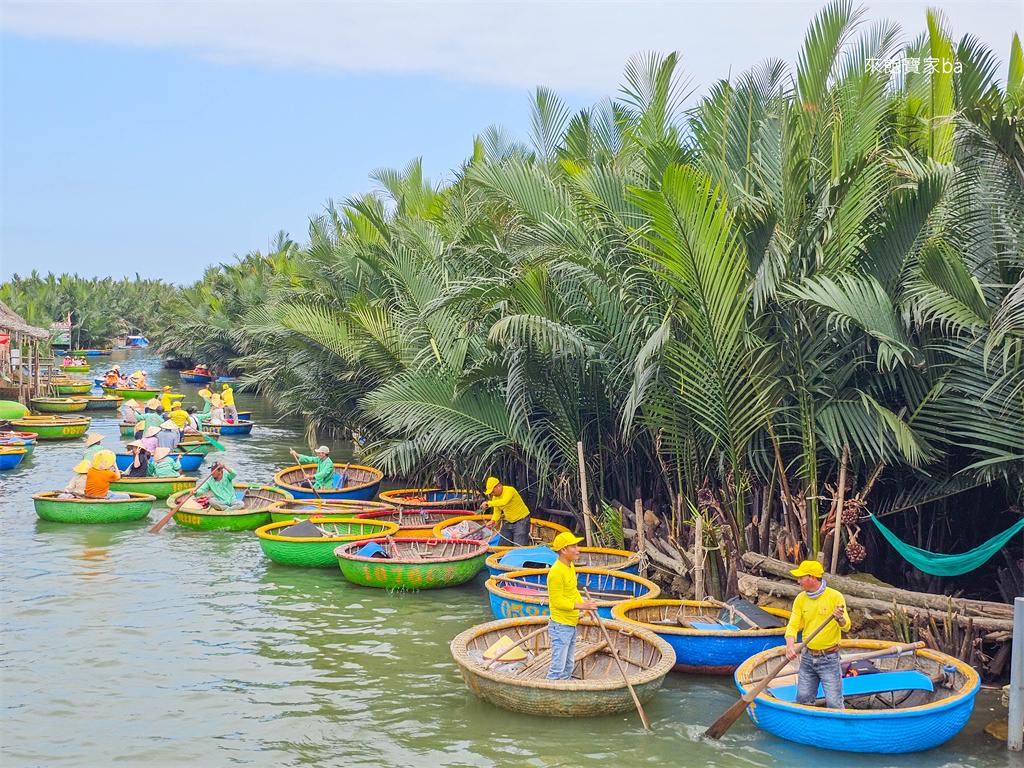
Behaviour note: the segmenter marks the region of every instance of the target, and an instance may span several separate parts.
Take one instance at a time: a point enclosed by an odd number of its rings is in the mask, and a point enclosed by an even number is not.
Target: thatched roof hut
[[[23,318],[8,307],[4,302],[0,301],[0,332],[20,333],[32,339],[47,339],[50,335],[48,330],[29,325]]]

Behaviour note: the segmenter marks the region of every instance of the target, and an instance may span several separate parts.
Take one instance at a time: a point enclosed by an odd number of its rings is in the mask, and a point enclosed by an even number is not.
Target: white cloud
[[[516,2],[481,0],[474,2],[255,2],[222,0],[209,2],[91,2],[20,2],[4,0],[1,24],[6,33],[182,51],[221,62],[345,73],[382,73],[432,75],[455,81],[490,84],[525,90],[539,84],[597,95],[612,92],[620,82],[624,62],[638,50],[680,51],[696,85],[743,70],[769,56],[794,59],[808,23],[821,4],[816,2]],[[925,30],[925,7],[938,4],[950,18],[956,36],[970,31],[991,47],[1005,63],[1013,30],[1021,30],[1024,5],[1018,0],[975,2],[912,1],[871,3],[870,18],[889,17],[901,22],[908,37]]]

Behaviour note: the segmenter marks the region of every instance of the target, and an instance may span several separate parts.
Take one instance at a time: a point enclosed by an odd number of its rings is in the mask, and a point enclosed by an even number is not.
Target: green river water
[[[931,752],[900,756],[857,755],[798,746],[761,731],[744,716],[718,744],[699,736],[737,697],[730,679],[672,675],[646,709],[653,731],[645,732],[636,714],[574,720],[516,715],[480,702],[464,685],[447,645],[463,629],[492,619],[481,577],[458,589],[393,594],[347,584],[338,570],[291,569],[266,561],[253,533],[187,531],[171,523],[157,535],[146,531],[167,510],[160,501],[148,520],[123,525],[81,526],[46,523],[34,515],[31,493],[64,487],[85,441],[40,444],[33,456],[2,476],[0,557],[2,600],[2,766],[410,766],[827,766],[976,767],[1024,766],[981,729],[1004,712],[994,693],[982,692],[969,725],[954,740]],[[228,451],[216,455],[238,471],[240,481],[270,483],[273,472],[289,463],[288,447],[304,448],[300,421],[278,418],[260,399],[239,395],[239,405],[251,408],[258,423],[250,437],[221,438]],[[173,384],[197,405],[196,385],[181,384],[176,371],[161,371],[159,359],[116,352],[150,373],[150,381]],[[94,418],[93,429],[107,435],[105,446],[123,451],[115,417]],[[335,456],[345,456],[346,445],[336,445]]]

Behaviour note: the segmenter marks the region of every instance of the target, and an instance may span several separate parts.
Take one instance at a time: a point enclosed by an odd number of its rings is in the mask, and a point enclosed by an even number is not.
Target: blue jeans
[[[844,700],[842,692],[842,681],[841,658],[838,652],[822,656],[815,656],[805,650],[801,655],[798,676],[797,704],[815,705],[819,681],[822,686],[826,701],[826,706],[831,709],[844,709]]]
[[[129,493],[125,492],[108,491],[105,498],[115,500],[126,500],[130,498]]]
[[[576,637],[576,627],[562,624],[549,619],[548,626],[548,633],[551,644],[552,660],[546,679],[570,679],[575,665],[574,656]]]

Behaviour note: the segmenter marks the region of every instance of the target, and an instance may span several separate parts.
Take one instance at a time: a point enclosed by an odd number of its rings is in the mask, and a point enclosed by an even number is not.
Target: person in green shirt
[[[166,447],[158,447],[155,452],[153,459],[149,464],[147,472],[149,476],[158,477],[176,477],[180,475],[181,469],[179,461],[170,455],[170,449]]]
[[[316,489],[334,489],[334,464],[329,455],[329,447],[321,445],[315,451],[315,455],[302,455],[293,450],[289,452],[300,465],[314,463],[318,465],[311,484],[308,478],[300,483],[300,487],[310,487]]]
[[[204,406],[201,412],[204,415],[209,415],[212,410],[211,397],[212,393],[209,389],[205,388],[199,390],[198,395],[204,400]]]
[[[97,433],[90,432],[86,435],[87,439],[85,449],[83,453],[83,460],[91,461],[97,452],[102,450],[101,442],[105,436]]]
[[[227,510],[240,509],[244,507],[244,502],[236,498],[234,486],[232,481],[237,476],[235,472],[220,462],[216,462],[211,470],[211,477],[204,481],[196,490],[197,498],[206,498],[212,508],[221,511]]]

